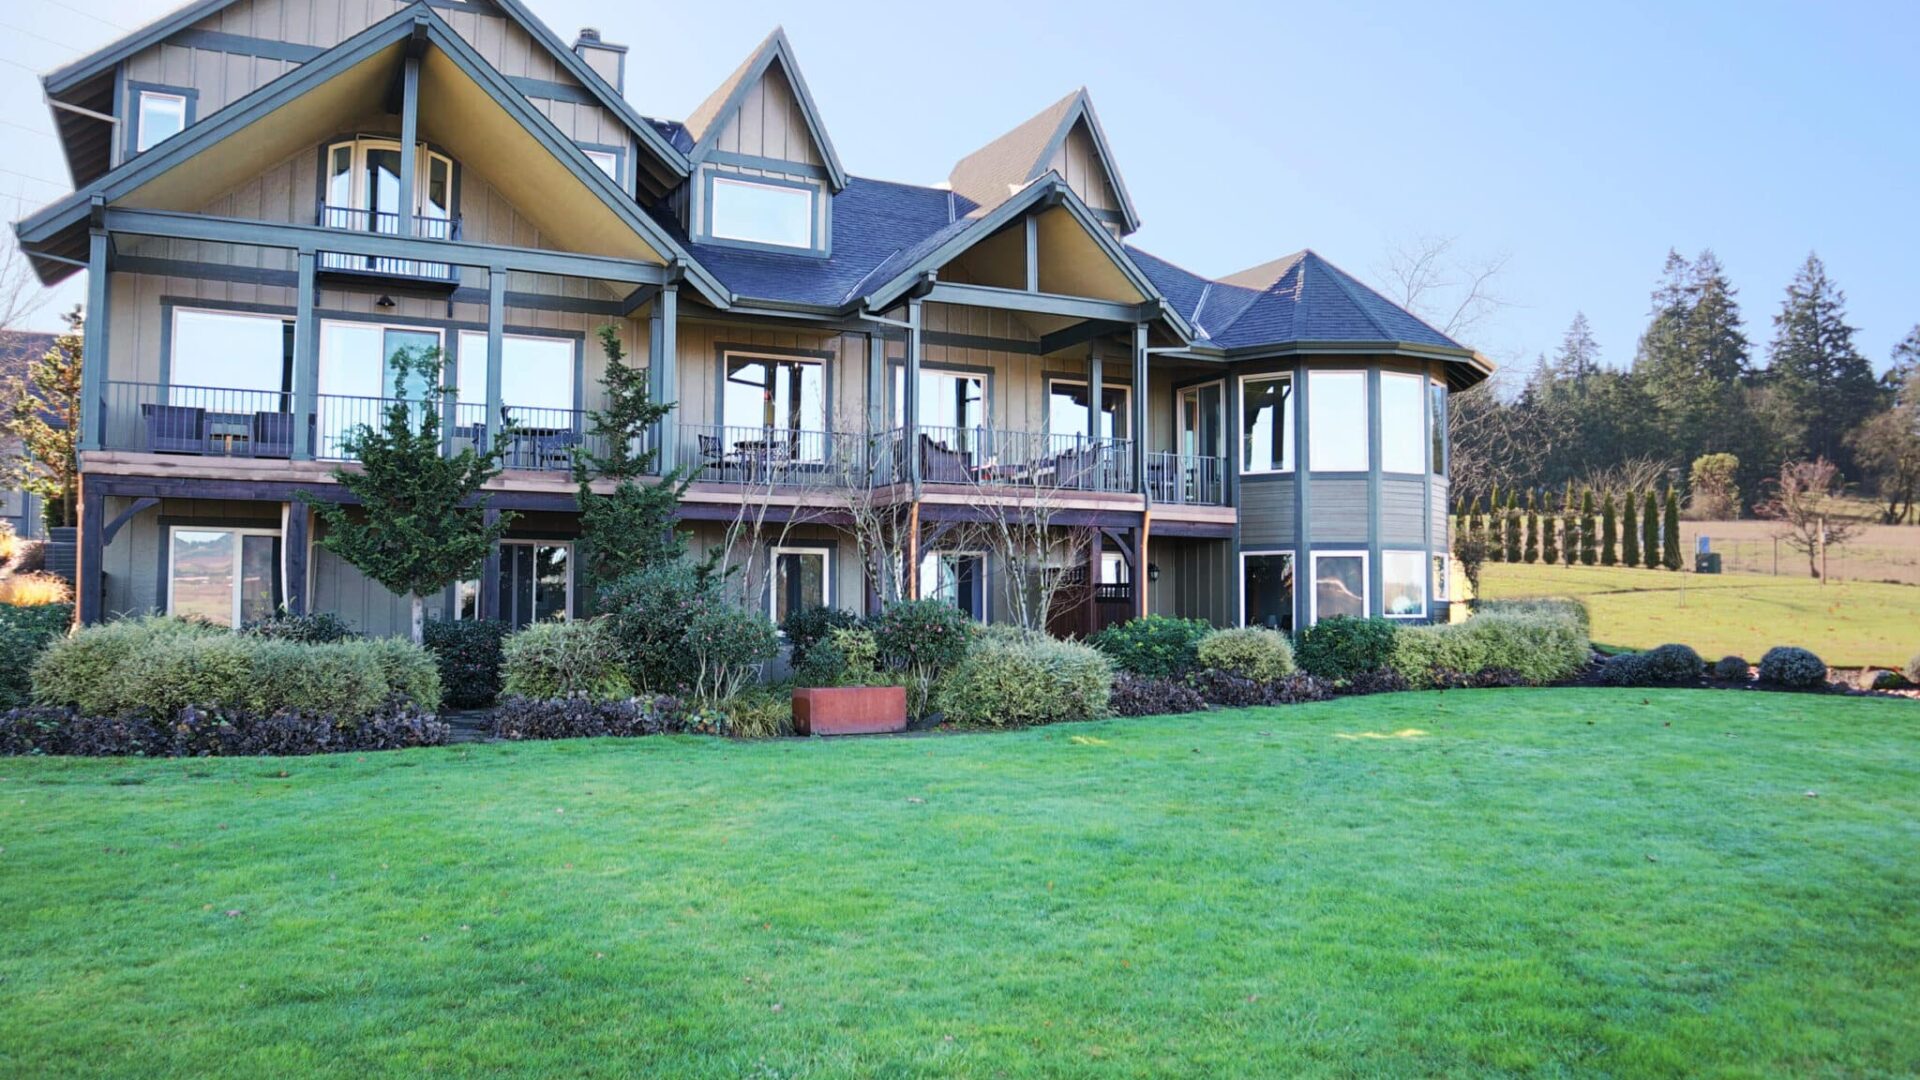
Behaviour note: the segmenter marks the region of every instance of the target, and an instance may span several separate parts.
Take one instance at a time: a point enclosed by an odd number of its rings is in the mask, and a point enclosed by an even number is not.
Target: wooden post
[[[1134,559],[1134,584],[1136,604],[1136,616],[1144,618],[1150,613],[1148,559],[1151,519],[1151,510],[1143,513],[1142,523],[1136,531],[1136,551]]]
[[[495,266],[488,269],[489,295],[487,318],[486,412],[479,429],[485,433],[490,445],[497,444],[505,431],[505,410],[502,398],[503,374],[505,293],[508,275],[503,267]]]
[[[108,357],[109,264],[110,242],[107,231],[94,227],[89,236],[88,288],[83,331],[81,417],[82,428],[77,448],[83,451],[100,449],[106,422],[103,396]],[[104,202],[96,201],[94,211],[96,218],[104,213]]]
[[[404,61],[400,144],[401,148],[400,200],[397,209],[397,233],[404,238],[414,236],[413,221],[417,179],[416,144],[418,140],[418,113],[419,57],[409,54]]]
[[[908,455],[912,493],[915,500],[919,498],[922,483],[919,440],[920,418],[919,385],[922,357],[922,301],[915,299],[908,302],[908,323],[903,394],[905,438],[902,452]],[[914,528],[917,539],[918,517],[917,508],[914,514]]]
[[[77,598],[76,619],[82,626],[100,622],[104,618],[103,601],[103,583],[105,494],[83,474],[80,478],[80,508],[78,548],[75,573]]]
[[[920,503],[916,500],[909,504],[907,524],[908,533],[905,548],[904,586],[902,599],[918,599],[919,529]]]
[[[293,615],[303,615],[309,613],[308,579],[311,527],[311,511],[304,502],[292,501],[284,505],[284,519],[282,545],[283,594],[286,612]]]
[[[497,611],[501,563],[500,545],[496,542],[490,549],[483,563],[477,598],[477,613],[480,619],[498,619],[502,614]],[[490,505],[483,510],[483,522],[486,528],[492,528],[498,521],[499,511]]]
[[[669,283],[664,285],[655,300],[655,313],[658,320],[660,351],[650,362],[659,365],[660,400],[670,402],[678,400],[677,284]],[[662,475],[670,471],[676,466],[678,441],[673,435],[673,426],[663,423],[657,463]]]
[[[1087,589],[1084,612],[1084,637],[1090,637],[1099,631],[1099,592],[1104,551],[1104,532],[1095,526],[1092,531],[1088,554]]]

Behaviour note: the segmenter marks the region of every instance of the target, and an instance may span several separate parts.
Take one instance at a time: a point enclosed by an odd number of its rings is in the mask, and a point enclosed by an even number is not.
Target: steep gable
[[[687,158],[694,166],[720,155],[739,155],[745,158],[770,159],[824,170],[834,192],[846,186],[846,176],[792,52],[784,31],[778,28],[689,115],[683,126],[695,143]]]
[[[1112,222],[1121,236],[1139,229],[1139,222],[1111,154],[1088,93],[1083,86],[955,164],[948,177],[953,191],[985,207],[994,207],[1049,171],[1055,173],[1099,216]]]

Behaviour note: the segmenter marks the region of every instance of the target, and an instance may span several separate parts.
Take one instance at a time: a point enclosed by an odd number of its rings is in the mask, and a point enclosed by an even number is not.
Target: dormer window
[[[768,178],[709,174],[707,235],[714,240],[806,250],[817,248],[815,201],[820,190],[813,184]]]
[[[401,149],[397,139],[361,138],[328,146],[326,162],[323,224],[332,227],[393,234],[399,231],[402,164]],[[416,235],[437,239],[452,239],[453,166],[450,159],[422,145],[415,147],[415,188],[411,209],[416,218]]]
[[[191,120],[190,94],[158,89],[139,89],[137,93],[135,129],[135,152],[144,152],[163,141],[182,132]]]

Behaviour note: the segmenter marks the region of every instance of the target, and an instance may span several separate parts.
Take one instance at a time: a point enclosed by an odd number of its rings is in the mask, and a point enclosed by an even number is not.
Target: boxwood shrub
[[[1259,627],[1245,627],[1214,631],[1202,639],[1196,652],[1200,667],[1223,671],[1259,682],[1269,682],[1293,674],[1295,667],[1293,650],[1286,637],[1277,631]]]
[[[12,708],[30,702],[32,692],[31,671],[40,654],[54,640],[66,632],[72,623],[73,609],[71,604],[23,605],[0,604],[0,708]]]
[[[1728,655],[1715,662],[1711,670],[1714,678],[1723,681],[1746,681],[1750,675],[1750,666],[1744,658],[1736,655]]]
[[[602,700],[624,699],[633,693],[618,644],[604,619],[534,624],[506,638],[503,644],[503,693],[535,700],[580,696]]]
[[[1681,644],[1666,644],[1644,652],[1619,654],[1608,659],[1599,672],[1599,679],[1603,684],[1613,686],[1670,686],[1693,685],[1702,677],[1704,662],[1692,648]]]
[[[1398,626],[1382,618],[1358,618],[1347,616],[1331,616],[1297,633],[1294,652],[1296,662],[1301,669],[1321,679],[1350,680],[1361,674],[1385,668],[1391,663]]]
[[[1106,627],[1088,639],[1088,643],[1108,657],[1118,671],[1154,678],[1178,678],[1196,670],[1201,663],[1198,657],[1199,646],[1214,630],[1211,624],[1201,620],[1149,615]]]
[[[1480,612],[1464,623],[1401,628],[1397,636],[1391,666],[1412,688],[1477,685],[1480,674],[1490,671],[1510,672],[1523,685],[1544,685],[1573,679],[1588,668],[1592,649],[1583,623],[1567,611],[1547,609],[1500,609]]]
[[[789,663],[796,672],[806,665],[809,652],[817,644],[829,639],[834,631],[858,626],[859,618],[852,613],[836,608],[824,606],[801,607],[790,613],[780,626],[789,648]]]
[[[452,708],[478,708],[492,705],[500,693],[503,660],[502,645],[511,628],[505,622],[494,620],[433,620],[424,626],[424,644],[437,664],[445,705]]]
[[[1001,633],[981,637],[936,688],[935,705],[949,721],[965,724],[997,726],[1032,725],[1099,718],[1107,714],[1113,678],[1112,665],[1105,655],[1084,644],[1055,640],[1039,634],[1022,636]]]
[[[1758,666],[1759,682],[1787,689],[1810,689],[1824,687],[1827,682],[1827,667],[1822,659],[1807,649],[1789,646],[1771,648],[1762,658]]]

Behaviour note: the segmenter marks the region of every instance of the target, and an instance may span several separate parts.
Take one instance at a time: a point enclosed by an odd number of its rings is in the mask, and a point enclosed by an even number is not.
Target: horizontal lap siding
[[[1369,535],[1368,481],[1362,479],[1344,479],[1332,480],[1314,479],[1309,494],[1311,539],[1316,543],[1325,541],[1363,543]]]
[[[1448,528],[1450,512],[1449,482],[1444,478],[1436,477],[1433,482],[1433,500],[1431,508],[1431,526],[1432,546],[1437,551],[1450,550],[1450,540]]]
[[[1416,544],[1424,546],[1426,542],[1426,513],[1424,484],[1417,481],[1385,479],[1381,485],[1380,541],[1385,544]]]
[[[1296,541],[1295,482],[1291,479],[1244,477],[1240,486],[1240,537],[1243,548],[1254,549],[1292,546]]]

